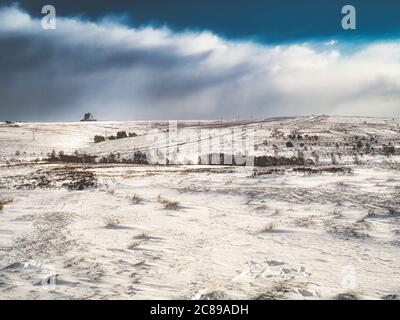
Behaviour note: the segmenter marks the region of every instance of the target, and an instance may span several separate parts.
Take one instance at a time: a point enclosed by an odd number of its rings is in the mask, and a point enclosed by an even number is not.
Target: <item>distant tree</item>
[[[52,150],[51,154],[50,152],[50,157],[51,159],[55,159],[56,157],[56,151],[54,150]]]
[[[290,148],[294,146],[292,142],[291,141],[287,141],[289,142],[286,142],[286,147]]]

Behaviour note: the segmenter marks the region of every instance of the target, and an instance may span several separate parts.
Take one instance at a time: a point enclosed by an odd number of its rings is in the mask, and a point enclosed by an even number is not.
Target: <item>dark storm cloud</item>
[[[253,37],[261,42],[270,43],[276,43],[289,42],[319,38],[343,38],[350,40],[363,38],[398,37],[400,30],[400,4],[398,0],[383,0],[377,1],[355,0],[350,1],[344,0],[250,0],[183,0],[84,0],[76,1],[52,0],[50,4],[55,5],[59,14],[65,16],[79,16],[91,19],[97,19],[110,14],[123,14],[127,23],[132,26],[145,25],[166,25],[176,31],[189,30],[209,30],[215,33],[231,38],[244,38]],[[350,32],[343,31],[340,22],[342,17],[341,8],[349,3],[357,8],[357,30]],[[33,15],[40,16],[42,6],[48,3],[42,0],[20,0],[19,3]],[[16,0],[7,0],[3,3],[12,3]]]
[[[143,27],[135,28],[113,23],[108,19],[98,23],[74,18],[57,18],[57,30],[42,30],[40,18],[33,18],[17,6],[0,8],[0,119],[39,120],[77,120],[87,111],[93,112],[99,119],[175,119],[256,117],[318,113],[399,116],[400,69],[399,60],[400,46],[397,41],[372,43],[363,45],[350,54],[344,54],[336,41],[293,44],[282,46],[268,46],[247,42],[228,41],[210,32],[174,32],[166,28]]]

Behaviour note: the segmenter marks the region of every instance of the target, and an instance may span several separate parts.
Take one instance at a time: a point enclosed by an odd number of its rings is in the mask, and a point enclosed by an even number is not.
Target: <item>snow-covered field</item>
[[[137,150],[146,151],[152,148],[155,129],[171,135],[171,124],[145,121],[0,124],[0,200],[4,203],[0,208],[0,299],[263,299],[333,299],[337,298],[390,299],[400,297],[400,119],[310,116],[299,118],[280,118],[246,122],[198,121],[177,122],[177,144],[185,159],[191,158],[193,164],[149,165],[126,163]],[[244,167],[225,165],[198,165],[187,146],[195,142],[186,136],[187,128],[193,131],[213,129],[225,136],[236,129],[244,139],[252,136],[255,155],[276,158],[302,158],[310,161],[304,165],[264,167]],[[109,159],[110,152],[119,160],[112,163],[68,163],[46,159],[54,149],[54,154],[85,154]],[[111,136],[119,131],[134,132],[136,137],[93,143],[94,135]],[[213,141],[212,150],[217,150],[221,143]],[[163,149],[165,141],[157,140],[157,145]]]

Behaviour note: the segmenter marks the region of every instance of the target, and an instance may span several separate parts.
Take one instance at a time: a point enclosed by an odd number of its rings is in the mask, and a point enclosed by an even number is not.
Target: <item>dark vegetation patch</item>
[[[365,233],[366,229],[368,229],[368,225],[362,224],[361,223],[355,224],[343,224],[335,223],[331,221],[327,221],[326,223],[325,221],[325,226],[327,229],[328,233],[332,234],[334,236],[344,240],[357,239],[366,239],[370,237],[367,233]]]
[[[0,188],[15,189],[34,189],[38,188],[45,189],[52,189],[62,187],[64,187],[70,190],[83,190],[87,188],[96,187],[98,184],[97,179],[94,173],[84,168],[70,166],[66,166],[61,168],[41,169],[26,175],[19,175],[10,177],[6,177],[0,180]]]
[[[359,299],[356,293],[350,292],[344,292],[346,293],[341,293],[336,295],[335,298],[335,300],[357,300]]]
[[[254,169],[252,176],[253,177],[264,175],[281,174],[288,173],[286,172],[291,172],[311,174],[334,173],[339,173],[346,174],[351,172],[351,168],[343,167],[274,167],[276,168],[258,169]]]
[[[95,135],[94,138],[94,142],[97,143],[103,142],[107,140],[116,140],[128,138],[132,137],[136,137],[137,135],[136,133],[132,132],[127,133],[126,131],[118,131],[116,135],[107,136]]]
[[[305,165],[314,165],[314,161],[310,159],[306,159],[300,156],[296,157],[261,156],[254,156],[254,166],[264,167],[277,166],[282,166]],[[247,164],[243,159],[237,160],[239,158],[232,154],[218,153],[211,154],[207,154],[199,157],[198,162],[199,165],[225,165],[240,166],[244,166]]]
[[[127,157],[123,157],[118,153],[111,153],[107,156],[98,157],[93,155],[81,154],[77,151],[72,154],[66,154],[61,151],[57,154],[54,150],[48,154],[48,158],[44,159],[45,161],[53,163],[59,163],[94,164],[98,163],[105,164],[109,163],[116,164],[148,164],[146,154],[139,151],[135,151],[131,156]]]
[[[254,296],[254,300],[281,300],[286,298],[288,294],[292,291],[292,287],[290,285],[287,281],[282,281],[272,286],[273,287],[260,294],[255,297]]]
[[[334,166],[336,167],[325,167],[319,168],[303,167],[299,167],[291,169],[295,172],[298,172],[311,174],[330,173],[350,173],[352,168]]]

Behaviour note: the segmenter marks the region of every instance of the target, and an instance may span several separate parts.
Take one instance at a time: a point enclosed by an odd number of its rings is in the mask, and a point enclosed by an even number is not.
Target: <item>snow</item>
[[[77,150],[82,153],[104,156],[112,152],[127,156],[135,150],[151,147],[146,133],[151,129],[168,127],[160,122],[133,121],[76,123],[17,123],[13,126],[0,124],[0,199],[14,199],[0,211],[0,299],[244,299],[265,298],[290,299],[334,299],[338,294],[354,293],[361,299],[381,299],[391,294],[400,295],[400,262],[398,253],[400,244],[400,201],[399,144],[399,120],[378,118],[316,117],[270,119],[254,122],[183,122],[178,125],[193,128],[233,127],[243,129],[245,137],[253,128],[257,155],[274,155],[272,144],[279,146],[279,156],[296,156],[300,141],[294,140],[294,149],[284,147],[289,134],[318,135],[320,140],[305,143],[320,154],[320,167],[332,166],[330,155],[336,143],[357,136],[372,136],[378,140],[377,147],[390,142],[397,148],[396,155],[386,156],[380,153],[360,155],[360,164],[354,164],[352,149],[341,145],[337,151],[343,154],[337,165],[352,169],[350,173],[330,173],[310,174],[293,172],[289,166],[281,173],[252,176],[253,168],[223,166],[106,164],[67,164],[30,161],[45,158],[50,151],[72,153]],[[63,184],[90,173],[96,180],[96,185],[82,190],[70,190]],[[138,133],[137,137],[93,144],[94,134],[111,135],[121,130]],[[166,210],[159,198],[180,202],[176,210]],[[135,194],[142,199],[137,205],[131,199]],[[310,149],[303,151],[306,158],[312,159]],[[120,223],[106,226],[110,218]],[[278,131],[283,133],[282,138],[272,136]]]

